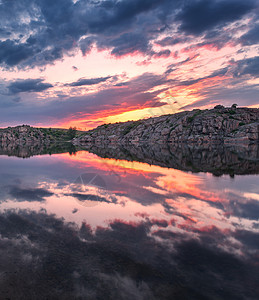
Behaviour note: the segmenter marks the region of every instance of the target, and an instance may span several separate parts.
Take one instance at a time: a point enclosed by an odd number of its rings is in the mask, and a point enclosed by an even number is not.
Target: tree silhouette
[[[68,130],[68,137],[71,139],[73,139],[76,135],[77,130],[76,127],[72,128],[74,127],[70,127]]]

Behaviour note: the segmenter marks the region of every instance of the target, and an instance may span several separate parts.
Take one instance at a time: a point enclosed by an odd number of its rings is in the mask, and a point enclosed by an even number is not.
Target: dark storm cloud
[[[258,77],[259,75],[259,56],[258,56],[251,58],[237,61],[237,66],[235,72],[234,70],[234,75],[238,77],[245,75],[249,75],[253,77]]]
[[[79,42],[79,46],[82,53],[84,55],[88,54],[91,50],[96,40],[94,38],[90,37],[90,38],[81,39]]]
[[[144,37],[142,33],[127,33],[123,34],[118,38],[111,40],[110,45],[114,47],[111,53],[116,56],[122,56],[131,53],[138,52],[147,53],[150,48],[148,39]]]
[[[182,36],[184,37],[177,37],[177,36],[175,37],[169,36],[162,39],[163,40],[156,41],[156,44],[164,47],[167,46],[172,46],[177,44],[184,43],[190,40],[190,38],[188,37]]]
[[[95,6],[90,7],[94,12],[95,9],[96,15],[90,17],[89,24],[90,30],[94,33],[100,33],[111,30],[112,27],[117,27],[112,29],[116,31],[118,26],[120,26],[124,28],[128,28],[129,24],[131,26],[136,19],[136,17],[144,13],[148,13],[149,11],[153,11],[157,9],[162,10],[167,4],[170,8],[170,1],[164,0],[132,0],[116,1],[110,0],[112,1],[101,1]],[[79,5],[83,8],[87,1],[79,1]],[[178,1],[174,1],[177,3]]]
[[[146,1],[133,0],[115,1],[101,1],[97,2],[80,0],[75,3],[71,0],[45,1],[24,1],[14,2],[9,6],[9,1],[4,1],[0,7],[1,24],[5,31],[9,31],[13,33],[13,38],[6,41],[2,41],[2,52],[0,52],[0,62],[3,66],[10,67],[17,65],[21,67],[29,65],[45,65],[61,58],[64,54],[80,45],[83,53],[88,52],[94,42],[101,48],[112,48],[113,54],[117,56],[124,55],[133,51],[144,52],[149,49],[148,43],[151,37],[155,37],[157,33],[165,24],[160,19],[158,15],[165,11],[166,6],[173,7],[169,0],[160,1],[156,0]],[[90,38],[84,38],[84,35],[90,35]],[[24,22],[25,16],[29,22]],[[151,15],[157,10],[157,14]],[[79,41],[82,36],[83,40]],[[139,26],[143,27],[139,30]]]
[[[104,82],[113,77],[111,76],[106,76],[108,77],[93,78],[89,79],[83,78],[80,79],[75,82],[69,83],[71,84],[65,84],[68,86],[74,86],[78,87],[79,86],[94,85],[99,83]]]
[[[259,43],[259,25],[258,23],[253,26],[247,33],[243,35],[240,39],[243,45],[247,46],[248,45],[253,45]]]
[[[164,0],[154,0],[92,1],[80,0],[75,3],[71,0],[60,0],[52,1],[34,0],[8,1],[1,1],[0,10],[0,35],[3,39],[0,43],[0,63],[3,67],[10,68],[17,66],[21,68],[28,66],[32,67],[50,64],[61,58],[65,55],[79,46],[83,54],[87,54],[95,43],[99,49],[109,49],[113,55],[118,57],[138,52],[148,56],[153,54],[151,42],[156,39],[160,33],[166,32],[174,24],[176,19],[180,27],[179,31],[189,34],[199,34],[207,30],[211,30],[218,25],[223,25],[229,22],[237,20],[253,9],[255,1],[204,1],[206,0],[188,2]],[[162,46],[188,41],[187,37],[178,33],[176,37],[166,38],[158,42]]]
[[[0,64],[4,64],[9,66],[12,67],[18,64],[32,56],[33,56],[34,52],[34,51],[31,46],[21,43],[20,44],[15,42],[11,40],[8,40],[4,41],[0,41]]]
[[[222,26],[228,23],[239,19],[255,7],[256,1],[251,1],[229,0],[217,1],[197,0],[192,1],[187,1],[187,3],[177,17],[177,19],[181,22],[180,29],[181,30],[189,34],[198,35],[215,27],[220,25]]]
[[[8,32],[1,28],[0,29],[0,38],[9,37],[11,34],[11,32]]]
[[[24,92],[40,92],[50,88],[54,86],[53,85],[49,83],[45,83],[44,84],[43,79],[26,79],[24,80],[19,80],[12,82],[8,85],[8,89],[11,95],[12,94],[16,94]]]

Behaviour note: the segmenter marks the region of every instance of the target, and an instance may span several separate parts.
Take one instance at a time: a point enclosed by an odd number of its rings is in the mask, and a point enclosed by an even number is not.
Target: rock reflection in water
[[[185,171],[200,172],[208,172],[218,176],[225,174],[233,175],[252,174],[259,174],[259,148],[257,144],[247,145],[234,145],[230,146],[216,145],[199,146],[195,147],[184,144],[174,144],[158,145],[160,144],[126,145],[122,146],[116,145],[110,147],[106,146],[105,147],[89,145],[80,146],[76,146],[70,143],[43,145],[39,144],[23,146],[9,144],[5,145],[0,145],[0,155],[15,156],[25,158],[37,155],[67,153],[74,154],[78,151],[82,150],[86,150],[99,156],[105,158],[112,158],[131,161],[137,161],[168,168],[172,168]]]
[[[0,155],[14,156],[17,157],[24,158],[28,158],[33,156],[40,155],[49,154],[49,155],[61,153],[70,153],[71,155],[76,153],[76,147],[72,144],[68,142],[64,143],[46,144],[35,143],[28,145],[19,145],[11,143],[5,144],[7,143],[1,144],[0,145]]]
[[[162,145],[146,144],[137,146],[130,145],[121,147],[117,146],[112,147],[90,146],[85,146],[85,149],[102,157],[120,159],[131,161],[138,161],[169,168],[180,169],[180,170],[196,172],[209,172],[215,175],[230,174],[228,175],[243,174],[259,174],[259,150],[257,144],[249,145],[234,145],[230,146],[218,145],[214,145],[192,147],[185,144],[168,144]]]

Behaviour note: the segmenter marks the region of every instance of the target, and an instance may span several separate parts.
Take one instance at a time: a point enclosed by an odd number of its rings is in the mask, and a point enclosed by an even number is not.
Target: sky
[[[187,110],[212,108],[219,103],[229,107],[235,102],[238,106],[259,107],[259,0],[253,0],[87,0],[0,0],[0,127],[28,124],[34,126],[67,128],[73,125],[82,130],[87,130],[102,124],[145,118]]]

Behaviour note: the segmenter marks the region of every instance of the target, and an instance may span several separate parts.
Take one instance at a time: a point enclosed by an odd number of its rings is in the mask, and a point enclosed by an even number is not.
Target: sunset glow
[[[196,108],[210,108],[218,104],[229,105],[236,103],[240,106],[258,107],[258,97],[259,93],[258,76],[259,64],[258,47],[258,0],[240,1],[159,1],[97,1],[73,0],[47,2],[48,1],[14,1],[11,6],[8,1],[0,1],[1,30],[0,35],[0,61],[1,127],[24,124],[46,127],[66,127],[75,126],[84,130],[106,123],[134,120]],[[61,13],[55,13],[58,8]]]

